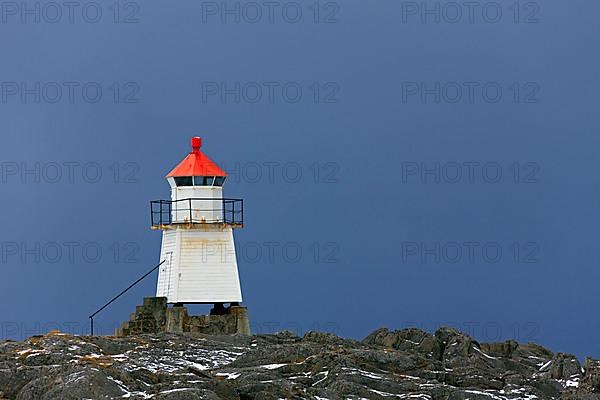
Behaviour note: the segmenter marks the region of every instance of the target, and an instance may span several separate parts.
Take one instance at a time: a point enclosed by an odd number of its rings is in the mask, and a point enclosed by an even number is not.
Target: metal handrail
[[[96,312],[89,316],[91,323],[91,330],[90,335],[93,336],[94,334],[94,317],[123,295],[128,291],[157,269],[164,263],[167,261],[165,259],[161,262],[151,270],[145,274],[137,280],[127,288],[120,293],[99,309]]]

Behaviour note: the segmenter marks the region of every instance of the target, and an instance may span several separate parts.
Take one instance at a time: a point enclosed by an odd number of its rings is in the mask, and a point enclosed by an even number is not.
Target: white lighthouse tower
[[[156,296],[166,298],[168,303],[178,306],[185,304],[216,304],[211,313],[219,314],[219,310],[225,310],[223,304],[229,303],[233,306],[238,306],[242,299],[234,242],[233,229],[243,226],[243,200],[223,198],[223,187],[227,174],[199,150],[202,144],[201,138],[195,136],[191,141],[192,151],[166,177],[171,189],[171,199],[151,201],[152,228],[163,230],[160,260],[164,262],[159,269]]]

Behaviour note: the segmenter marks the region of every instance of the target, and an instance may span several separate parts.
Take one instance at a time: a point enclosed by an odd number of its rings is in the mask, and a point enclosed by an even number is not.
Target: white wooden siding
[[[157,296],[167,297],[169,303],[192,303],[241,302],[242,300],[232,228],[206,227],[202,229],[179,229],[164,232],[161,259],[166,259],[172,256],[172,261],[165,262],[168,267],[160,268],[157,292]]]

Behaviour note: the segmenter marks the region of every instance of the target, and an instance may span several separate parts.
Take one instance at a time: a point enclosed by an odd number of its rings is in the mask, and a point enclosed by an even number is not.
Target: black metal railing
[[[178,200],[159,200],[151,201],[150,207],[151,211],[151,219],[152,227],[159,228],[165,226],[177,224],[223,224],[237,226],[243,226],[244,220],[244,208],[242,199],[219,198],[189,198]]]

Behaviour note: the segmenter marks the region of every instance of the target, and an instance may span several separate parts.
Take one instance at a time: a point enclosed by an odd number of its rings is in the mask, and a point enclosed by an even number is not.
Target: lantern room
[[[202,143],[201,138],[195,136],[191,141],[192,151],[166,177],[171,189],[171,201],[158,200],[151,203],[152,218],[152,226],[156,228],[162,228],[167,225],[187,223],[192,224],[228,224],[236,226],[243,226],[243,201],[239,199],[227,199],[223,197],[223,186],[226,180],[227,174],[203,153],[200,150]]]

